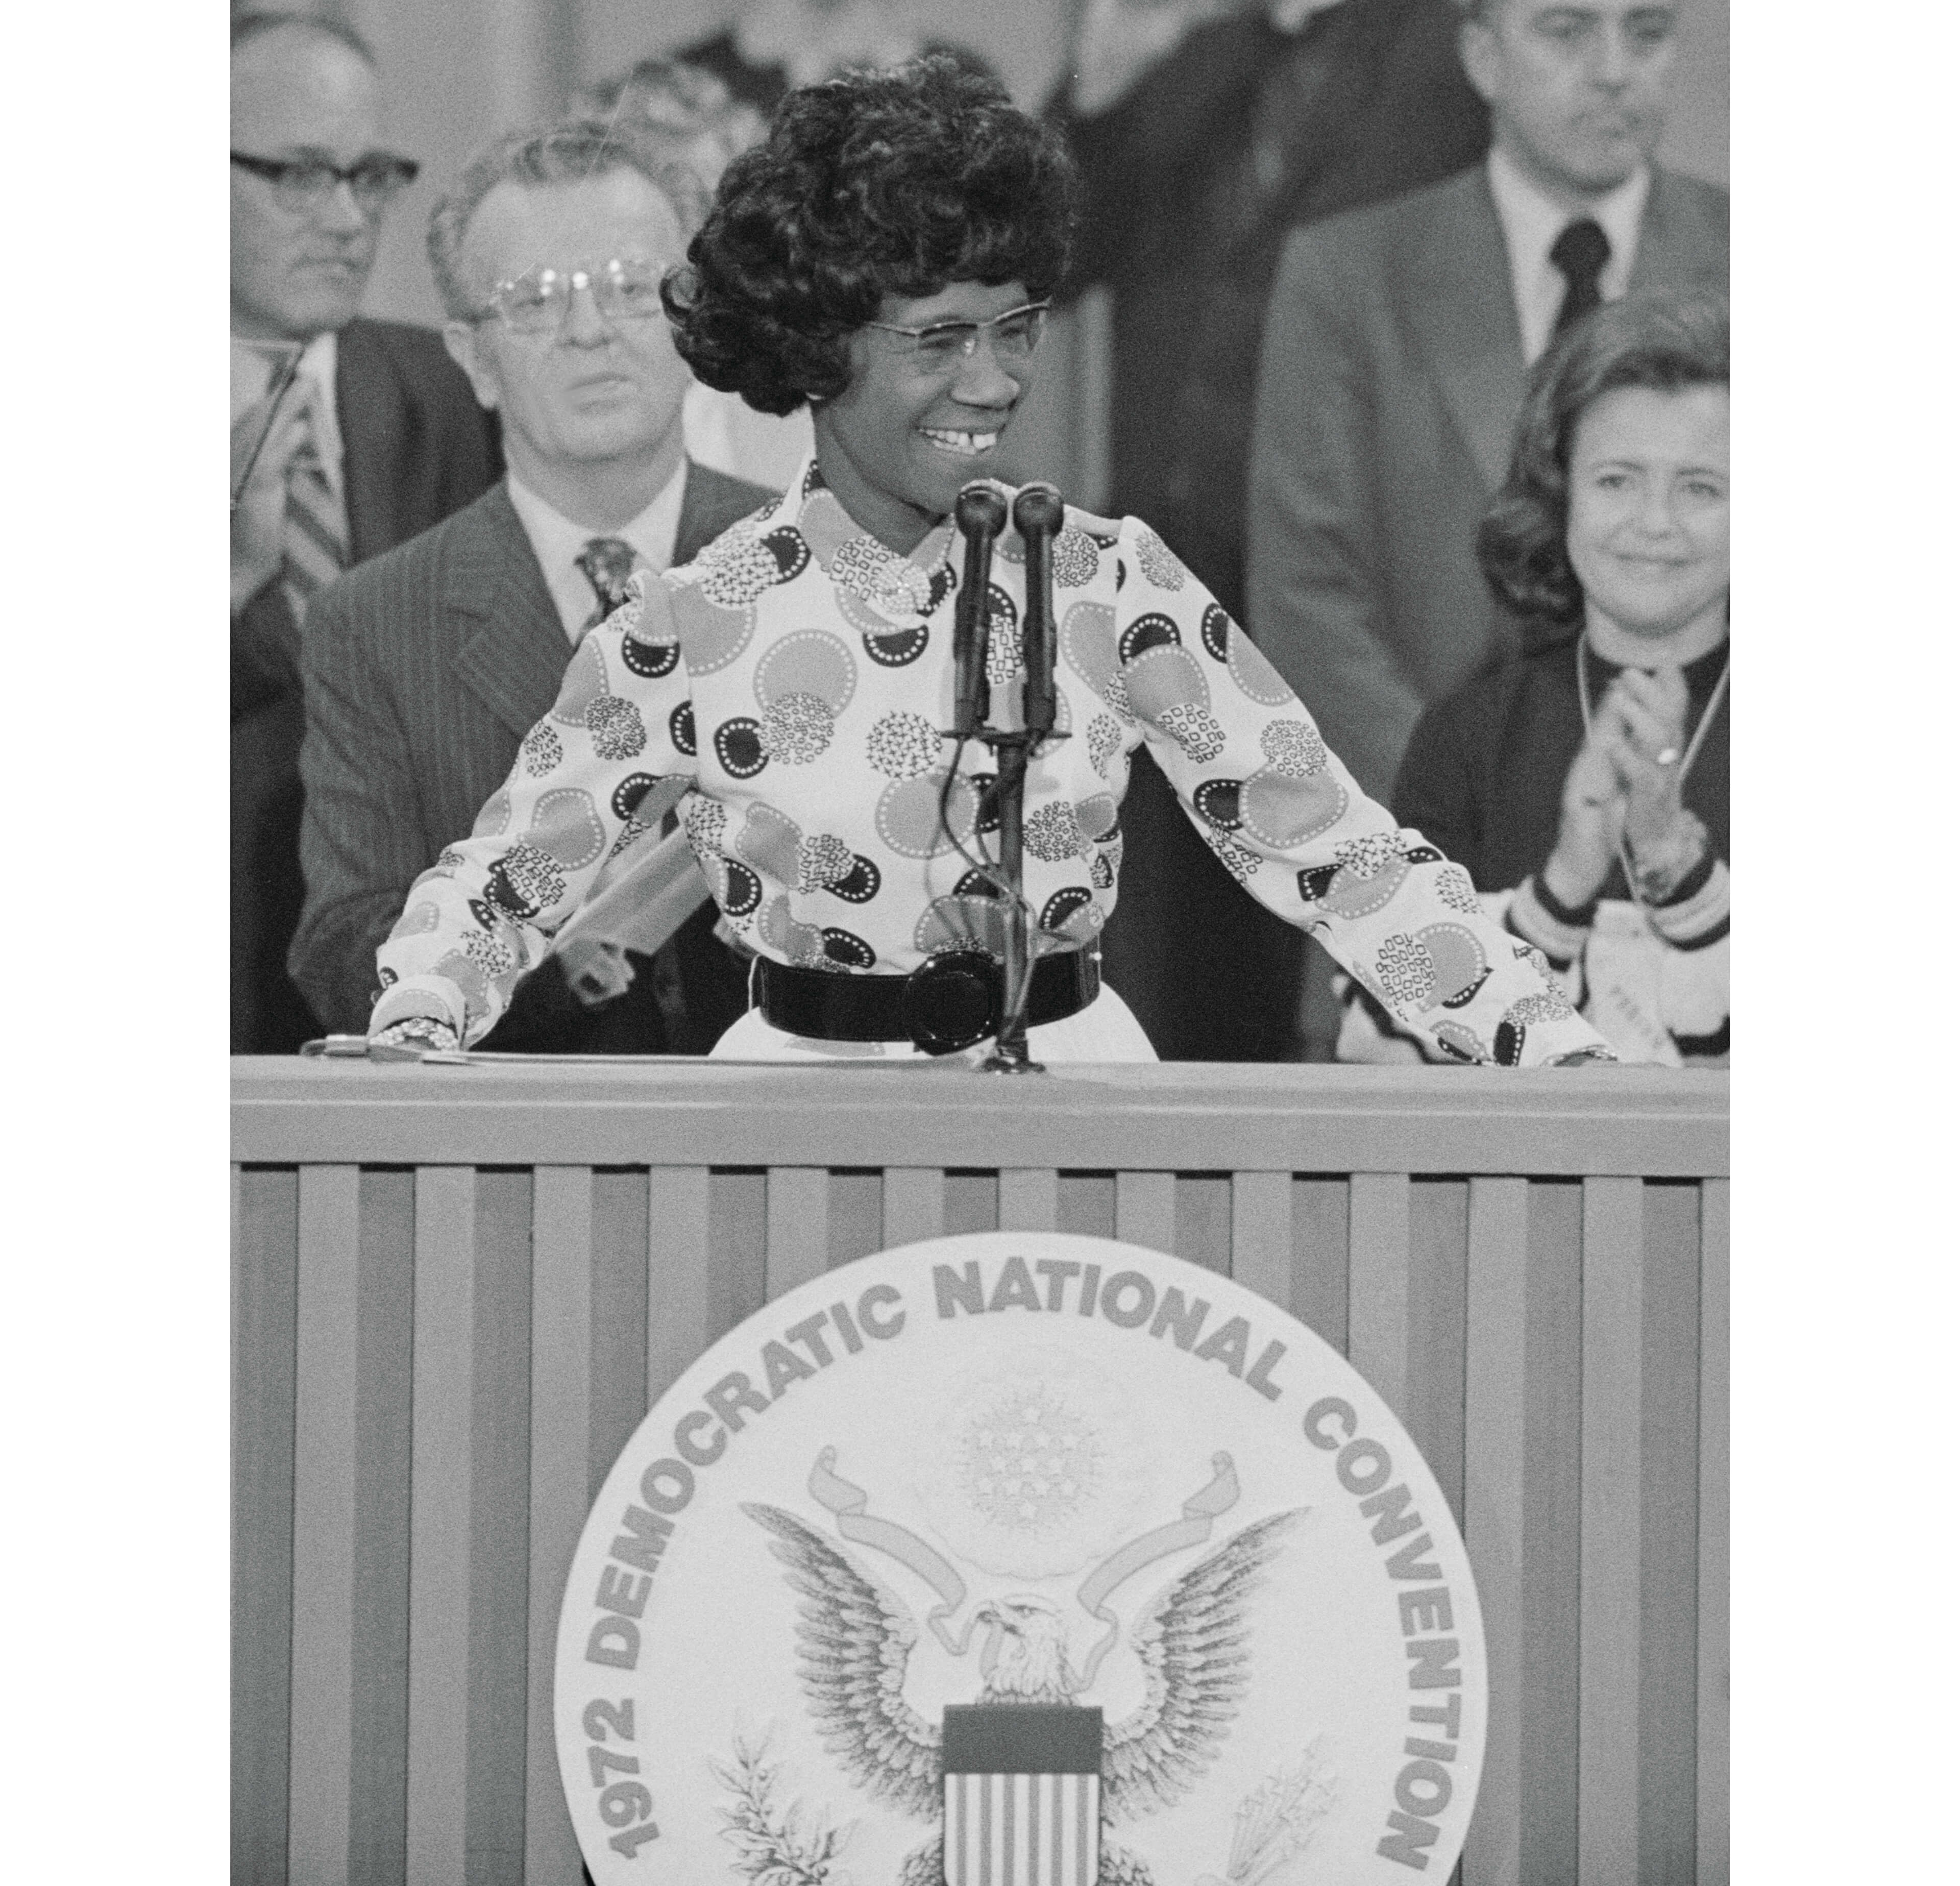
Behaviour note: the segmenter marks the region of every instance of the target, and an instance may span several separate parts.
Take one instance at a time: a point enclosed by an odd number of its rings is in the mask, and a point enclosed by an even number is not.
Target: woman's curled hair
[[[877,315],[885,297],[930,297],[953,281],[1021,282],[1035,300],[1050,295],[1065,274],[1077,193],[1074,165],[1056,132],[1017,110],[998,82],[937,54],[892,69],[854,72],[791,92],[779,107],[766,142],[736,157],[723,175],[708,218],[662,288],[678,350],[700,380],[777,415],[842,393],[849,380],[848,336]]]
[[[1542,642],[1583,621],[1583,596],[1566,549],[1571,450],[1578,421],[1589,406],[1606,393],[1628,386],[1669,392],[1729,383],[1729,321],[1726,298],[1717,294],[1648,291],[1606,304],[1577,325],[1539,361],[1530,380],[1518,422],[1507,481],[1481,521],[1476,549],[1486,581],[1500,602],[1522,617]]]

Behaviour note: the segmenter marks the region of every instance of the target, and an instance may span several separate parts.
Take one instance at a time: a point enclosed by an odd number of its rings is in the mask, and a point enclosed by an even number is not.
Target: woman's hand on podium
[[[398,1050],[412,1054],[454,1051],[461,1045],[455,1030],[447,1023],[434,1016],[414,1016],[387,1026],[369,1037],[370,1049]]]

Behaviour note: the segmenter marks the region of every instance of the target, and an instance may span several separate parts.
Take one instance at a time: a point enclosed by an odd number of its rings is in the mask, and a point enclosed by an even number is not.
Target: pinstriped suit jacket
[[[311,603],[301,648],[307,726],[299,761],[306,801],[300,841],[307,898],[288,962],[293,978],[329,1030],[364,1032],[376,982],[375,952],[402,910],[409,886],[447,844],[469,832],[479,809],[508,774],[523,737],[556,698],[570,654],[562,621],[504,485],[501,482],[473,504],[422,536],[350,571]],[[675,549],[676,562],[686,562],[722,530],[774,496],[763,488],[689,463]]]

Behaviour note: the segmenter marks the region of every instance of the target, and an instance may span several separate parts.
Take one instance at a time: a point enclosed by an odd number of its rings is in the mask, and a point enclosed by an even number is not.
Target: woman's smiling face
[[[992,471],[1002,434],[1034,377],[1033,358],[1001,344],[998,329],[982,326],[971,352],[939,361],[905,336],[868,326],[850,339],[851,379],[845,392],[813,408],[818,466],[825,480],[853,518],[892,549],[906,555],[951,510],[963,485]],[[894,326],[922,329],[949,322],[984,323],[1028,303],[1023,283],[953,283],[929,297],[886,297],[877,318]]]
[[[1726,386],[1704,386],[1672,392],[1631,386],[1608,392],[1587,406],[1575,428],[1571,454],[1567,549],[1592,619],[1602,614],[1622,634],[1657,646],[1709,616],[1725,614],[1729,584],[1729,393]]]

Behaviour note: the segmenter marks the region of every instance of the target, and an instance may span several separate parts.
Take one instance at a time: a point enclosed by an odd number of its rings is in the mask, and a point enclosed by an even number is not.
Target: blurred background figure
[[[1519,423],[1507,482],[1484,520],[1477,549],[1486,580],[1525,630],[1526,649],[1424,712],[1402,760],[1392,810],[1468,871],[1491,912],[1547,955],[1573,1000],[1628,1061],[1725,1065],[1729,1053],[1729,336],[1724,302],[1656,294],[1630,297],[1586,318],[1537,366]],[[1360,991],[1350,988],[1343,1058],[1418,1058],[1417,1044]]]
[[[674,56],[719,78],[735,97],[768,115],[789,88],[818,81],[847,69],[893,66],[927,51],[947,52],[984,71],[984,62],[966,49],[929,33],[917,0],[749,0],[724,29],[682,47]]]
[[[633,571],[686,561],[728,526],[778,495],[689,463],[683,450],[682,402],[691,376],[676,352],[658,289],[705,211],[707,196],[693,171],[647,149],[625,125],[574,122],[505,137],[477,158],[431,219],[429,257],[450,315],[443,336],[485,409],[501,415],[508,476],[457,516],[350,574],[320,600],[304,635],[306,911],[291,953],[294,975],[323,1020],[338,1032],[364,1032],[377,983],[375,956],[418,879],[461,838],[523,752],[531,778],[555,767],[558,739],[546,718],[582,638],[619,599]],[[520,1052],[702,1052],[746,1006],[744,971],[711,935],[714,916],[697,873],[697,917],[656,955],[613,950],[584,978],[555,955],[486,1045]]]
[[[767,130],[769,112],[733,95],[726,82],[705,68],[677,58],[653,57],[641,60],[626,72],[581,88],[571,101],[574,115],[602,122],[627,121],[654,138],[670,140],[673,151],[694,167],[711,193],[730,159],[762,138]]]
[[[1727,193],[1651,162],[1666,123],[1682,8],[1656,0],[1458,0],[1464,68],[1492,112],[1492,146],[1485,161],[1439,184],[1297,233],[1287,242],[1273,291],[1252,432],[1247,625],[1371,795],[1388,795],[1416,717],[1491,660],[1516,651],[1519,633],[1485,589],[1474,558],[1478,523],[1503,474],[1527,370],[1558,330],[1633,286],[1727,285]],[[1315,1031],[1328,1011],[1328,963],[1310,950],[1306,1013]]]
[[[1528,369],[1558,330],[1634,287],[1703,287],[1726,291],[1727,192],[1650,162],[1665,125],[1681,7],[1653,0],[1460,0],[1464,65],[1493,113],[1488,159],[1436,186],[1298,234],[1289,241],[1273,292],[1252,440],[1249,626],[1372,794],[1388,792],[1416,717],[1495,656],[1516,651],[1517,631],[1495,610],[1474,560],[1478,525],[1503,472]]]
[[[1281,246],[1293,229],[1444,177],[1480,155],[1488,140],[1488,115],[1460,67],[1449,0],[1087,0],[1058,110],[1083,172],[1086,198],[1074,287],[1106,285],[1110,301],[1110,513],[1147,516],[1236,619],[1245,621],[1245,486],[1261,333]],[[1113,973],[1166,1058],[1271,1061],[1299,1057],[1303,946],[1298,932],[1245,898],[1197,837],[1153,767],[1135,771],[1123,813],[1134,863],[1102,946]],[[1191,962],[1224,960],[1237,966],[1230,982],[1188,974]]]
[[[285,954],[301,909],[298,633],[310,598],[342,570],[415,534],[478,495],[499,471],[495,428],[432,332],[358,316],[384,209],[417,170],[383,143],[380,83],[372,52],[353,30],[330,19],[252,12],[234,15],[231,28],[231,239],[232,425],[235,439],[264,441],[231,515],[232,1052],[290,1052],[318,1027],[285,972]],[[297,373],[274,412],[267,396],[297,353]]]
[[[675,58],[648,58],[622,75],[584,88],[574,98],[574,110],[582,117],[632,129],[644,149],[662,161],[684,164],[696,174],[711,196],[729,161],[766,135],[768,116],[754,103],[735,97],[724,81],[710,71]],[[780,491],[813,447],[808,412],[779,416],[757,412],[734,396],[693,382],[688,387],[682,412],[687,451],[694,463]]]

